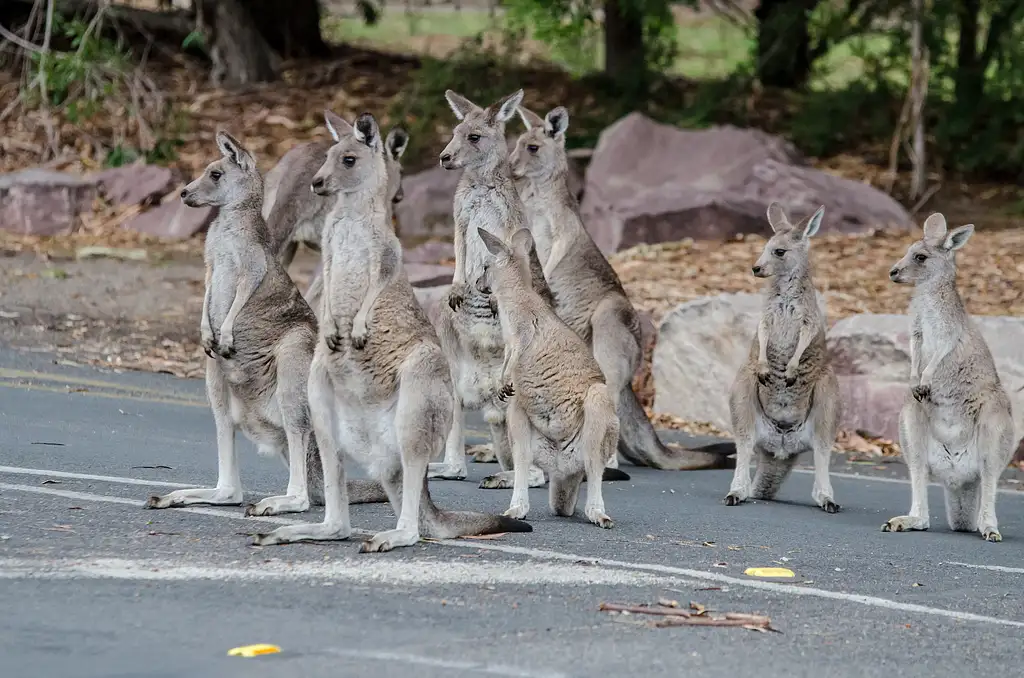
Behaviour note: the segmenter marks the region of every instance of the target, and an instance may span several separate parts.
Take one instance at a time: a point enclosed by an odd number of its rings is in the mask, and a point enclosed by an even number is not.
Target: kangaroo
[[[978,531],[986,541],[1001,542],[995,510],[998,479],[1013,457],[1015,442],[1011,403],[999,377],[989,347],[967,313],[957,289],[955,251],[963,247],[974,232],[972,223],[947,232],[947,223],[942,213],[933,213],[924,222],[924,238],[912,244],[888,274],[893,283],[915,285],[910,307],[911,327],[911,385],[900,414],[899,426],[901,450],[911,478],[911,513],[892,518],[882,526],[882,531],[928,530],[930,522],[927,500],[929,473],[944,484],[948,525],[954,531]]]
[[[148,499],[148,508],[182,507],[192,504],[239,505],[243,497],[235,446],[235,433],[238,428],[257,445],[261,454],[280,456],[290,468],[286,495],[269,497],[247,508],[246,515],[259,516],[308,510],[311,490],[317,495],[321,490],[319,454],[311,426],[305,385],[316,339],[317,325],[312,311],[272,252],[270,234],[260,212],[264,184],[252,155],[232,136],[220,130],[215,139],[223,157],[207,166],[202,176],[189,184],[181,191],[181,199],[187,207],[219,206],[219,214],[209,228],[205,246],[205,292],[201,321],[201,341],[206,357],[206,388],[217,430],[218,478],[216,489],[184,489]]]
[[[324,164],[331,142],[318,140],[301,144],[289,150],[267,174],[262,214],[271,231],[272,245],[286,271],[293,259],[300,243],[315,251],[319,251],[324,223],[333,206],[332,202],[314,193],[310,188],[312,177]],[[391,129],[385,141],[388,187],[387,222],[393,224],[393,206],[403,199],[401,158],[410,140],[404,129],[397,127]],[[304,295],[308,302],[317,314],[323,285],[319,268]]]
[[[828,361],[825,333],[827,321],[817,302],[809,265],[809,239],[820,229],[824,206],[794,227],[779,203],[771,203],[766,213],[773,233],[752,270],[755,277],[773,278],[747,361],[740,369],[730,392],[730,409],[737,449],[736,469],[725,503],[731,507],[751,498],[773,500],[801,452],[812,451],[814,458],[813,502],[830,514],[838,512],[829,475],[830,457],[841,417],[838,381]],[[758,459],[752,490],[749,469],[756,451]]]
[[[559,317],[587,343],[603,372],[621,423],[618,451],[633,464],[661,469],[684,470],[733,468],[735,462],[727,456],[736,452],[734,444],[719,443],[691,450],[672,450],[661,442],[632,389],[632,378],[643,358],[639,317],[628,298],[616,273],[583,226],[577,201],[568,186],[568,165],[565,144],[570,115],[564,107],[556,107],[543,118],[520,105],[518,111],[527,131],[519,137],[510,159],[513,176],[524,205],[543,271],[556,301],[554,308]],[[617,467],[617,456],[613,456],[610,466]]]
[[[529,511],[528,474],[534,460],[549,477],[549,505],[555,515],[570,516],[575,512],[581,481],[587,480],[586,518],[602,528],[613,528],[613,521],[606,515],[601,485],[606,464],[615,453],[620,426],[612,396],[599,366],[582,339],[556,315],[549,301],[533,291],[529,258],[534,242],[527,228],[514,233],[509,246],[481,227],[476,233],[492,256],[474,285],[482,295],[495,295],[505,344],[500,397],[507,400],[506,414],[514,462],[514,482],[510,507],[503,515],[523,519]]]
[[[449,366],[430,321],[417,302],[402,263],[401,244],[387,220],[387,184],[384,151],[375,119],[363,113],[352,126],[327,110],[325,118],[335,142],[310,184],[320,196],[337,196],[325,227],[323,257],[324,295],[319,335],[309,373],[308,388],[313,425],[323,452],[325,508],[324,523],[289,526],[256,537],[256,544],[267,545],[306,540],[341,540],[351,536],[345,473],[340,454],[358,462],[383,486],[398,518],[396,529],[379,533],[361,546],[362,552],[379,552],[416,543],[421,537],[446,538],[486,533],[532,531],[529,523],[480,513],[442,511],[431,501],[426,475],[429,460],[441,452],[452,423],[455,400]]]
[[[461,480],[467,476],[463,427],[463,409],[481,410],[490,427],[492,448],[503,471],[511,470],[513,462],[508,436],[503,403],[500,398],[504,345],[501,326],[493,298],[471,285],[482,274],[487,251],[478,234],[481,228],[505,240],[526,225],[521,201],[511,178],[504,124],[513,117],[524,93],[521,89],[484,109],[449,89],[444,96],[459,121],[453,131],[453,137],[440,155],[440,165],[447,170],[465,169],[457,185],[454,203],[456,265],[450,293],[438,320],[438,334],[451,368],[456,394],[453,424],[447,440],[443,462],[430,465],[428,477]],[[540,487],[545,481],[542,471],[535,467],[530,470],[530,487]]]

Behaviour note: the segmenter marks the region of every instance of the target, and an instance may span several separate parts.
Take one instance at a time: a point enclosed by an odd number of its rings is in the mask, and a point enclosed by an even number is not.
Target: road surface
[[[880,477],[858,477],[842,466],[833,481],[842,512],[829,516],[810,504],[811,476],[803,466],[787,481],[778,502],[723,506],[731,472],[660,472],[623,465],[633,479],[606,485],[606,505],[617,526],[606,532],[583,520],[548,516],[545,490],[531,490],[533,533],[420,545],[385,554],[357,554],[358,541],[253,548],[247,535],[301,518],[247,519],[237,507],[150,511],[141,508],[146,496],[180,486],[211,485],[216,470],[213,425],[200,381],[137,373],[118,374],[56,363],[47,356],[3,351],[0,355],[0,660],[5,677],[351,676],[440,678],[597,676],[810,677],[916,676],[1005,675],[1019,669],[1024,626],[1024,493],[1002,490],[998,505],[1003,544],[946,530],[940,490],[931,488],[932,532],[885,535],[878,526],[909,507],[909,489],[895,465]],[[597,610],[601,602],[654,603],[660,599],[697,602],[714,611],[764,613],[781,634],[732,628],[650,628],[639,615],[613,615]],[[431,482],[434,499],[444,507],[499,511],[508,506],[509,492],[477,490],[476,483],[496,466],[470,463],[471,482]],[[246,441],[240,451],[247,502],[283,490],[287,477],[279,462],[258,457]],[[394,526],[386,505],[353,506],[353,526],[369,532]],[[282,652],[250,659],[226,656],[230,648],[255,643],[278,644]],[[758,579],[743,572],[757,566],[784,566],[796,572],[793,579]]]

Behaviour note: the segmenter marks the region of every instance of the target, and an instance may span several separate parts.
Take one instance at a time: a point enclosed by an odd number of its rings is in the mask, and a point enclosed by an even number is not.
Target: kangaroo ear
[[[381,144],[379,128],[376,121],[370,113],[363,113],[358,117],[354,126],[354,135],[356,139],[367,146],[372,149],[379,149]]]
[[[508,95],[491,107],[495,112],[490,116],[492,122],[505,123],[515,115],[516,111],[524,96],[524,91],[520,89],[512,94]]]
[[[947,224],[945,216],[937,212],[930,215],[925,221],[923,227],[925,240],[936,245],[943,242],[947,232]]]
[[[446,90],[445,97],[448,103],[458,120],[463,120],[472,112],[481,110],[480,107],[461,95],[451,90]]]
[[[325,109],[324,114],[326,127],[331,135],[335,142],[339,142],[343,136],[352,133],[353,129],[351,125],[336,114],[329,110]]]
[[[256,164],[252,156],[236,139],[223,130],[216,133],[216,141],[222,155],[244,171],[250,171],[256,168]]]
[[[507,253],[507,248],[500,238],[499,238],[483,228],[478,227],[477,230],[478,234],[488,251],[493,255],[497,255],[501,253]]]
[[[548,113],[545,118],[545,133],[552,138],[557,138],[564,135],[568,127],[569,118],[568,111],[563,107],[559,106]]]
[[[531,232],[526,228],[521,228],[512,235],[511,242],[511,248],[517,253],[524,255],[528,255],[535,248],[535,242]]]
[[[819,230],[823,217],[825,207],[821,205],[808,220],[805,228],[802,237],[809,238],[815,235]]]
[[[769,206],[767,210],[767,217],[770,225],[775,232],[789,227],[789,220],[783,208],[778,202],[773,201]]]
[[[409,135],[402,127],[394,127],[389,132],[385,141],[385,145],[391,158],[395,161],[398,161],[406,150],[409,140]]]
[[[540,116],[521,105],[518,105],[517,110],[525,126],[528,131],[536,127],[540,127],[544,125],[544,119],[540,117]]]
[[[964,246],[974,232],[974,224],[969,224],[953,229],[947,236],[943,244],[943,248],[949,251],[957,250]]]

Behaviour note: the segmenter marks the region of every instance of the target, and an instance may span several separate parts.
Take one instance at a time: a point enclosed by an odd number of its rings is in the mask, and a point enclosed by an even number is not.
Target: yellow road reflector
[[[277,653],[281,652],[280,647],[269,644],[255,644],[253,645],[243,646],[230,649],[227,653],[230,656],[253,657],[261,655]]]
[[[795,575],[793,571],[787,568],[769,567],[753,567],[745,570],[744,574],[749,576],[760,577],[794,577]]]

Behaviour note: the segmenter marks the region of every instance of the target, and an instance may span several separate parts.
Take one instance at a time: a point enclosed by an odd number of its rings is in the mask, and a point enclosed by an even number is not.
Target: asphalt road
[[[200,382],[136,373],[119,374],[56,364],[48,356],[0,351],[0,672],[5,678],[123,676],[416,676],[423,678],[606,676],[908,676],[1011,675],[1019,670],[1024,628],[1024,492],[1002,491],[998,505],[1003,544],[987,544],[977,535],[948,532],[939,489],[932,488],[932,532],[883,534],[878,526],[909,507],[909,486],[898,478],[837,475],[833,481],[842,512],[829,516],[810,504],[811,475],[800,469],[786,482],[778,502],[723,506],[731,472],[656,472],[624,465],[633,480],[606,486],[606,505],[617,526],[605,532],[583,520],[548,516],[544,490],[531,491],[533,533],[420,545],[385,554],[357,554],[357,542],[253,547],[247,535],[274,526],[268,519],[246,519],[237,507],[150,511],[140,508],[146,496],[180,486],[211,485],[216,471],[213,426]],[[650,628],[639,615],[613,615],[597,610],[600,602],[653,603],[663,598],[700,603],[715,611],[766,613],[780,634],[735,628]],[[477,490],[476,482],[496,466],[471,463],[472,482],[434,482],[431,492],[443,507],[504,510],[509,492]],[[283,490],[287,475],[278,462],[260,458],[246,441],[240,453],[248,501]],[[386,505],[353,506],[353,524],[366,531],[392,527],[394,519]],[[229,648],[254,643],[276,643],[283,652],[250,659],[226,656]],[[745,568],[758,566],[788,566],[795,578],[767,580],[744,575]]]

